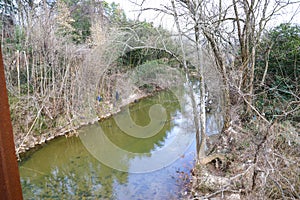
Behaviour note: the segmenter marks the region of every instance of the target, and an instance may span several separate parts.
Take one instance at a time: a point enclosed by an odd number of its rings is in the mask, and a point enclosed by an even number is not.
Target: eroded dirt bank
[[[100,101],[96,102],[95,109],[95,115],[91,117],[92,116],[86,117],[80,117],[80,119],[74,119],[67,124],[63,126],[59,126],[54,128],[50,130],[46,130],[46,131],[40,134],[35,134],[31,131],[27,132],[25,136],[22,134],[15,133],[15,145],[18,159],[24,157],[26,152],[33,149],[37,149],[49,141],[57,137],[64,136],[69,137],[77,134],[76,130],[83,126],[95,123],[95,122],[106,119],[112,116],[120,111],[122,107],[130,104],[140,100],[154,95],[163,89],[158,87],[151,91],[141,90],[131,95],[126,98],[119,99],[118,101]]]

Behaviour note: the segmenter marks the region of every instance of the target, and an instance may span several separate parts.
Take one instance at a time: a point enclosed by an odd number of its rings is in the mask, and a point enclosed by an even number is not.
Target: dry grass
[[[206,166],[198,166],[194,169],[191,187],[191,192],[187,198],[188,199],[215,198],[216,199],[300,199],[300,141],[299,134],[300,130],[293,126],[288,122],[278,122],[268,125],[265,122],[258,120],[245,124],[235,122],[229,130],[224,135],[219,137],[218,148],[223,149],[227,148],[228,162],[223,165],[217,165],[217,161]],[[215,177],[215,180],[221,179],[217,183],[221,183],[227,180],[224,184],[215,184],[214,187],[209,186],[205,180],[207,173]]]

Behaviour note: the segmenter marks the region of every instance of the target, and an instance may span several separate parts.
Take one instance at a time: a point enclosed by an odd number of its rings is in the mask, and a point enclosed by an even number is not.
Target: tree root
[[[222,189],[222,190],[230,186],[231,185],[231,181],[230,178],[214,175],[209,171],[205,165],[200,165],[202,164],[198,165],[197,166],[195,170],[197,170],[193,172],[197,174],[198,175],[194,175],[193,178],[192,182],[193,186],[192,188],[197,190],[191,191],[193,192],[195,196],[198,192],[196,191],[201,191],[207,193],[204,191],[214,191]]]
[[[219,159],[222,163],[226,163],[226,159],[227,160],[225,156],[225,155],[218,153],[213,154],[208,156],[202,157],[204,158],[200,157],[198,163],[202,165],[206,165],[216,159]]]

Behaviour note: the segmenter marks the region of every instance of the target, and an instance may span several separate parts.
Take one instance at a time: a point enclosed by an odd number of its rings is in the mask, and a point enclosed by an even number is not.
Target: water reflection
[[[164,92],[153,98],[148,101],[142,102],[137,106],[139,109],[124,110],[116,116],[108,124],[104,123],[98,124],[84,128],[79,135],[84,145],[93,156],[101,162],[115,169],[126,172],[143,173],[158,170],[171,164],[181,156],[190,145],[194,138],[193,129],[186,129],[193,126],[192,122],[181,116],[178,112],[186,109],[180,109],[180,104],[171,92]],[[162,119],[157,116],[151,119],[151,123],[147,117],[153,106],[158,104],[164,108],[166,117]],[[161,129],[153,128],[150,124],[161,123]],[[128,120],[128,118],[137,119],[141,125],[137,125],[135,121]],[[149,132],[150,137],[146,137],[145,132]],[[137,136],[142,135],[141,138]]]
[[[179,133],[183,137],[188,134],[189,139],[189,143],[193,142],[193,134],[186,133],[193,133],[193,123],[186,116],[182,116],[181,107],[176,97],[171,92],[162,92],[157,96],[141,101],[130,108],[130,115],[137,125],[144,126],[150,123],[148,112],[152,104],[160,103],[166,109],[166,118],[163,122],[163,127],[158,133],[151,137],[147,138],[136,138],[124,133],[117,125],[113,118],[101,122],[81,129],[81,135],[85,134],[91,145],[87,147],[89,148],[89,152],[82,142],[87,142],[76,137],[68,138],[63,137],[51,142],[27,159],[20,163],[21,180],[25,199],[81,199],[85,197],[93,199],[168,199],[172,197],[176,198],[177,193],[181,187],[182,182],[178,178],[176,171],[183,171],[188,172],[193,165],[194,153],[195,144],[191,145],[180,154],[176,155],[176,162],[172,162],[172,166],[164,163],[178,148],[184,140],[177,140]],[[162,163],[164,168],[151,173],[135,174],[119,171],[109,167],[100,162],[96,159],[99,154],[105,155],[113,164],[117,163],[122,167],[123,171],[135,171],[138,169],[144,169],[150,166],[153,170],[154,163]],[[106,143],[99,143],[99,136],[103,138],[105,137],[116,146],[131,153],[127,158],[115,151],[111,151],[102,145]],[[90,155],[91,149],[97,149],[95,155]],[[105,135],[98,134],[101,129]]]
[[[24,197],[26,199],[73,199],[79,197],[87,197],[91,198],[95,197],[100,198],[109,198],[114,196],[112,187],[115,182],[122,184],[126,183],[128,178],[128,174],[114,170],[101,164],[95,159],[92,158],[81,143],[80,138],[73,137],[68,139],[64,138],[60,138],[49,145],[43,148],[43,150],[35,153],[32,157],[25,161],[20,165],[21,179]]]

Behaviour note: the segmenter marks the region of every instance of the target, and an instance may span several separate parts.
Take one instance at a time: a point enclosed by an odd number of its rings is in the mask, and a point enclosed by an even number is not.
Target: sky
[[[140,15],[139,16],[140,12],[139,13],[140,8],[137,4],[143,1],[144,0],[105,0],[109,3],[115,2],[116,3],[120,4],[120,6],[125,12],[127,17],[133,20],[139,18],[140,21],[146,20],[148,22],[153,22],[155,26],[159,26],[160,25],[165,28],[170,30],[174,28],[174,22],[173,17],[165,14],[163,16],[162,14],[158,15],[157,12],[153,11],[147,11]],[[300,4],[296,5],[294,5],[287,8],[270,23],[269,26],[279,25],[280,23],[284,23],[289,22],[292,16],[292,12],[293,13],[297,11],[300,12]],[[162,4],[166,5],[167,2],[171,2],[168,0],[145,0],[144,7],[159,8],[160,8]],[[293,22],[296,23],[300,24],[300,16],[299,14],[293,18]],[[232,0],[224,0],[224,2],[230,2],[230,4]]]

